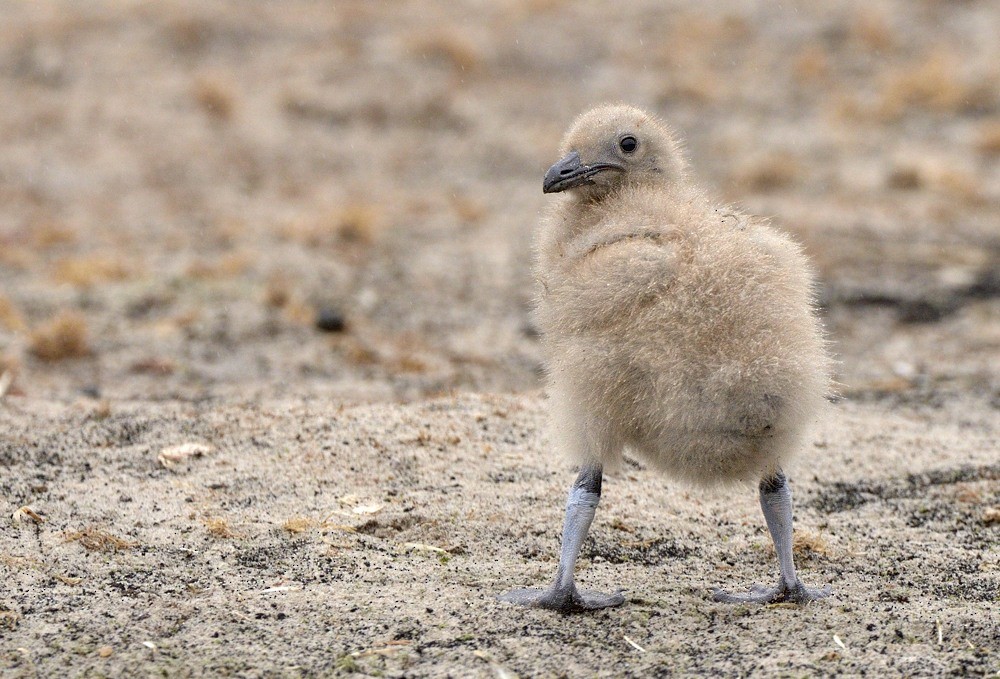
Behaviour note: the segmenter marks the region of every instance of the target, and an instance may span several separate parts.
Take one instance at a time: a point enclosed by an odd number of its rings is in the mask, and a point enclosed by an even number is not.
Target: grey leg
[[[522,605],[551,609],[563,612],[589,610],[621,605],[625,600],[621,591],[609,594],[577,589],[574,582],[574,570],[582,545],[594,517],[601,496],[602,468],[599,464],[583,468],[569,493],[563,531],[559,566],[553,584],[546,590],[533,588],[514,590],[500,596],[499,600]]]
[[[793,560],[792,545],[792,497],[787,481],[780,469],[774,477],[762,480],[760,484],[760,502],[775,548],[779,563],[780,576],[777,586],[768,588],[755,585],[749,594],[731,594],[722,590],[716,590],[713,598],[717,601],[731,603],[772,603],[785,602],[804,603],[829,596],[833,592],[829,586],[819,589],[806,588],[796,574]]]

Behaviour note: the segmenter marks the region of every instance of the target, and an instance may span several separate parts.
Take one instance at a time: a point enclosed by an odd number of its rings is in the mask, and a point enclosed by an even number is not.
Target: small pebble
[[[343,332],[346,328],[346,322],[344,317],[338,310],[326,308],[322,308],[317,313],[315,323],[315,327],[319,330],[325,332]]]

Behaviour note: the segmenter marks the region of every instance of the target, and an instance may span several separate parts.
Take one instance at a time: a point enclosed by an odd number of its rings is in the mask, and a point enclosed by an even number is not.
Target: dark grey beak
[[[599,172],[609,169],[622,170],[620,166],[605,163],[592,165],[583,165],[578,152],[572,151],[556,163],[546,172],[543,182],[543,193],[556,193],[578,186],[593,183],[591,177]]]
[[[586,175],[589,168],[582,164],[578,152],[572,151],[548,169],[544,177],[543,184],[543,193],[551,193],[560,192],[590,181]]]

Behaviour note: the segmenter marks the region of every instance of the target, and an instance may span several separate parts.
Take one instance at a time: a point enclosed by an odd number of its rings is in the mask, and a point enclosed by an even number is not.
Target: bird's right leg
[[[546,590],[533,588],[514,590],[500,596],[500,600],[517,604],[566,612],[589,610],[621,605],[625,600],[621,590],[611,594],[576,589],[574,578],[574,570],[582,545],[594,517],[601,496],[602,468],[601,464],[593,464],[582,469],[569,494],[562,537],[560,560],[554,583]]]

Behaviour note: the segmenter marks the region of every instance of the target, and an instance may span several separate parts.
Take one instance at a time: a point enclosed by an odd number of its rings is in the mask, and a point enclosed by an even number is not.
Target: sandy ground
[[[710,601],[711,586],[744,587],[774,577],[775,565],[753,491],[695,494],[637,465],[607,480],[601,510],[585,549],[579,577],[590,587],[625,589],[629,603],[617,610],[569,616],[512,607],[493,598],[506,588],[547,582],[555,568],[563,497],[573,475],[565,465],[552,464],[545,445],[543,403],[537,396],[464,396],[410,404],[339,407],[322,400],[245,402],[226,405],[174,405],[133,402],[103,419],[84,408],[26,399],[1,416],[11,445],[1,461],[14,472],[4,485],[14,497],[31,497],[45,524],[26,518],[3,532],[5,669],[44,676],[64,671],[110,675],[312,675],[338,671],[410,676],[648,675],[652,670],[715,676],[775,671],[797,676],[835,673],[908,676],[979,675],[997,671],[998,521],[986,508],[1000,504],[1000,470],[994,445],[1000,433],[994,406],[971,399],[936,405],[838,404],[794,477],[798,509],[799,561],[807,582],[834,584],[835,597],[806,607],[732,607]],[[166,464],[157,459],[163,447],[185,441],[212,446],[206,455]]]
[[[0,667],[6,676],[383,674],[393,676],[753,675],[979,676],[1000,673],[1000,42],[1000,8],[987,0],[751,3],[637,2],[619,6],[542,0],[479,2],[0,2],[0,392]],[[548,580],[555,564],[563,498],[574,473],[546,445],[538,339],[529,322],[531,233],[544,200],[539,186],[569,119],[589,105],[625,100],[658,111],[685,137],[695,173],[715,193],[791,231],[815,260],[843,397],[793,472],[804,577],[836,587],[836,597],[805,608],[726,608],[707,598],[713,585],[746,586],[775,576],[754,492],[695,493],[635,465],[610,480],[580,571],[583,583],[627,590],[625,608],[571,617],[502,606],[495,593]],[[205,445],[187,457],[170,446]]]

